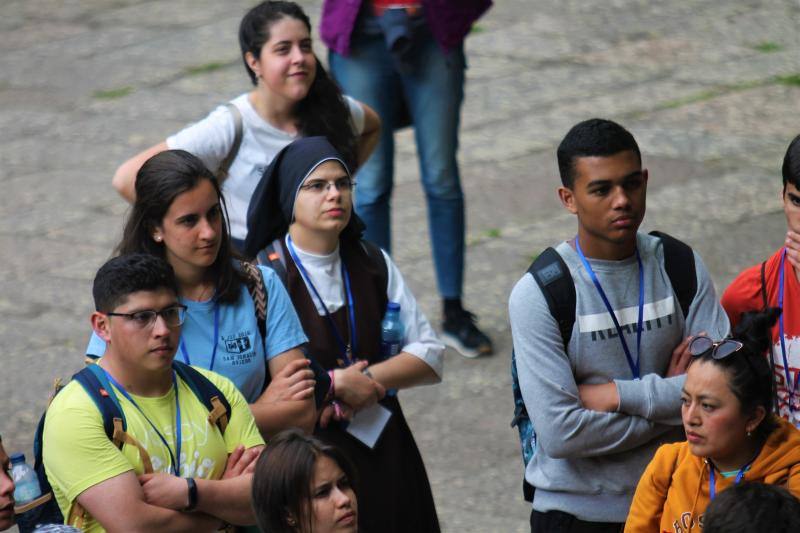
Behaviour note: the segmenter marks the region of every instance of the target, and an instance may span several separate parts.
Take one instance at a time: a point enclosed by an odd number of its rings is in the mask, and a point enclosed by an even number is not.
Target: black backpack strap
[[[219,388],[201,373],[192,367],[175,359],[172,366],[178,375],[189,387],[209,412],[208,420],[213,425],[217,425],[222,433],[224,434],[231,417],[231,406]]]
[[[285,287],[287,283],[287,275],[286,258],[278,238],[256,254],[256,260],[257,264],[270,267],[277,275]]]
[[[689,309],[697,291],[696,267],[692,248],[681,241],[663,232],[654,231],[649,233],[661,240],[664,253],[664,266],[680,305],[684,318],[688,316]]]
[[[560,255],[554,248],[548,247],[533,261],[527,271],[531,274],[543,293],[551,316],[557,321],[565,352],[572,334],[575,320],[576,294],[573,280],[570,271]],[[518,380],[515,352],[512,349],[512,388],[514,393],[515,407],[515,415],[512,421],[512,426],[518,425],[522,420],[529,420],[529,414],[523,400]],[[523,497],[527,501],[532,503],[535,489],[523,476]],[[520,425],[520,435],[522,440],[523,432]],[[523,460],[525,454],[523,450]]]
[[[361,240],[362,247],[372,262],[378,267],[382,286],[386,288],[388,285],[388,267],[386,263],[386,260],[380,247],[369,241]]]
[[[533,261],[528,270],[539,286],[545,298],[551,314],[558,324],[565,351],[571,337],[575,320],[576,296],[574,284],[570,271],[560,255],[554,248],[548,247]]]
[[[760,264],[760,271],[761,293],[763,305],[763,310],[766,310],[769,306],[768,296],[766,286],[766,260]],[[775,413],[779,413],[779,399],[777,394],[775,381],[773,381],[772,385]],[[773,353],[770,348],[767,354],[772,375],[775,375],[775,362]]]

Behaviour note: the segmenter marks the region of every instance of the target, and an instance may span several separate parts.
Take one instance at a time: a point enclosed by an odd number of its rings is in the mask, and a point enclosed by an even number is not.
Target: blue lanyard
[[[709,482],[709,488],[710,498],[713,502],[716,494],[715,479],[715,468],[712,462],[708,461],[710,467]],[[734,481],[734,485],[738,485],[742,480],[744,476],[747,469],[749,468],[753,461],[751,460],[739,470],[736,476]]]
[[[617,319],[613,309],[596,275],[581,249],[578,238],[576,236],[575,241],[576,250],[582,262],[584,267],[594,284],[616,328],[624,352],[634,379],[640,379],[640,358],[641,338],[643,327],[644,287],[644,273],[641,259],[637,247],[635,251],[639,269],[639,295],[638,310],[637,333],[637,354],[636,361],[634,361],[630,352],[621,327]]]
[[[290,254],[298,269],[309,287],[318,300],[327,318],[341,350],[345,366],[349,366],[354,363],[352,354],[356,351],[356,327],[353,296],[352,294],[349,274],[343,260],[341,260],[341,271],[344,282],[348,309],[350,336],[349,335],[350,343],[346,343],[339,331],[333,318],[302,263],[295,251],[291,236],[287,235],[287,247]]]
[[[214,309],[214,331],[212,341],[212,352],[209,369],[213,371],[219,339],[219,317],[220,309],[219,302],[215,302]],[[184,361],[187,365],[191,365],[191,361],[184,342],[183,338],[180,339],[180,348]]]
[[[142,415],[152,428],[161,440],[170,456],[173,475],[180,477],[179,470],[180,466],[176,459],[176,455],[179,460],[181,452],[181,412],[180,408],[176,373],[173,369],[172,376],[173,386],[175,394],[176,416],[175,428],[176,440],[175,446],[176,454],[174,455],[166,439],[141,408],[124,388],[107,370],[103,368],[106,375],[109,380],[122,394]]]
[[[800,372],[798,372],[793,384],[789,365],[784,336],[784,309],[783,305],[785,288],[784,283],[784,271],[786,252],[786,247],[782,252],[779,267],[778,307],[782,309],[779,319],[779,336],[787,388],[788,394],[788,404],[790,412],[794,412],[794,398],[800,379]]]

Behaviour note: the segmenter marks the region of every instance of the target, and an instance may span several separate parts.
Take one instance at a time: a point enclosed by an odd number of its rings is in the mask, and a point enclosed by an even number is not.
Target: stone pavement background
[[[788,142],[799,130],[797,112],[800,102],[800,6],[796,0],[611,0],[499,0],[467,40],[469,66],[460,155],[468,208],[468,250],[465,300],[497,343],[496,357],[470,361],[448,351],[445,383],[400,394],[428,468],[442,523],[447,531],[526,531],[529,509],[520,496],[521,464],[515,432],[508,427],[512,411],[509,372],[510,339],[506,310],[508,292],[539,250],[574,233],[576,223],[557,203],[554,147],[573,123],[592,116],[612,117],[630,128],[639,142],[651,173],[647,229],[658,228],[687,240],[701,253],[720,291],[739,270],[760,260],[780,245],[785,228],[780,205],[780,163]],[[6,0],[0,4],[0,318],[0,429],[7,450],[27,450],[52,378],[78,370],[89,331],[90,284],[94,271],[111,254],[127,209],[109,185],[116,165],[250,87],[239,60],[236,28],[250,1],[172,0]],[[412,134],[399,132],[394,221],[395,257],[429,317],[437,324],[439,313]],[[314,24],[318,23],[320,1],[305,1]]]

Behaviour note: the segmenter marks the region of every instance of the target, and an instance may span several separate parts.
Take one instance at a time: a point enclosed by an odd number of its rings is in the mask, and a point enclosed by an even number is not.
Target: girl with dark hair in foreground
[[[306,436],[296,430],[288,430],[270,440],[268,448],[261,454],[255,469],[252,490],[252,499],[257,521],[261,530],[273,533],[355,533],[358,529],[358,505],[353,485],[355,473],[352,465],[340,450],[313,437]]]

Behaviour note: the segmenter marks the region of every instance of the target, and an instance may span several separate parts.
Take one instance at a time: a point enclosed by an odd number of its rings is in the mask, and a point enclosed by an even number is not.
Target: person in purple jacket
[[[332,73],[344,91],[373,108],[384,124],[376,150],[358,172],[358,192],[355,203],[356,211],[366,224],[365,238],[391,253],[390,202],[393,183],[394,130],[413,122],[423,184],[428,206],[428,218],[439,291],[443,299],[444,320],[442,325],[444,341],[466,357],[492,354],[492,341],[476,325],[476,316],[462,308],[465,228],[464,203],[456,157],[460,109],[463,98],[465,64],[463,42],[472,25],[492,4],[491,0],[324,0],[320,36],[330,49],[329,62]]]

